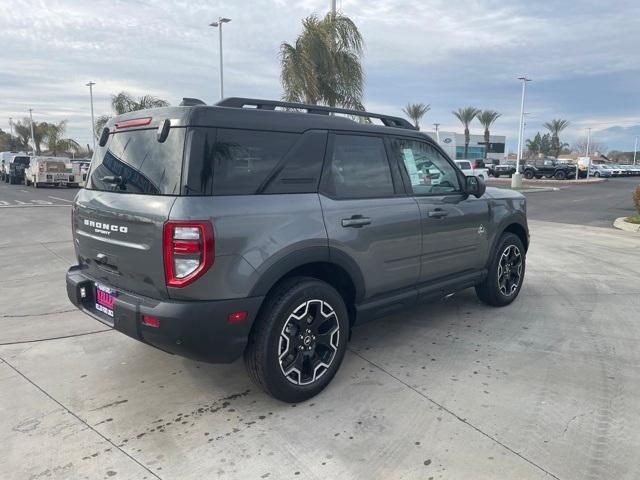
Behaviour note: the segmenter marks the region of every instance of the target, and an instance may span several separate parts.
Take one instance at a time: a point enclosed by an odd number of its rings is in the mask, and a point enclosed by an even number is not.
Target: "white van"
[[[485,182],[488,178],[488,168],[474,168],[471,160],[455,160],[456,165],[459,167],[466,176],[477,176],[482,178]]]
[[[37,156],[32,158],[29,168],[25,173],[25,184],[34,186],[37,188],[44,185],[57,186],[78,187],[79,183],[78,176],[74,174],[71,165],[71,160],[66,157],[53,157]]]

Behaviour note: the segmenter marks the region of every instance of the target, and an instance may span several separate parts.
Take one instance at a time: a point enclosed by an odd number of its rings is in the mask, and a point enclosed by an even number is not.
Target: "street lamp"
[[[440,144],[439,129],[440,123],[433,123],[433,124],[435,127],[436,138],[438,145]]]
[[[526,119],[530,114],[531,116],[531,112],[524,112],[523,115],[523,121],[521,137],[520,146],[521,144],[521,151],[520,153],[522,159],[524,155],[525,141],[525,133],[527,124]]]
[[[93,99],[92,88],[95,83],[91,81],[85,85],[89,87],[90,93],[91,115],[91,137],[93,141],[93,151],[95,152],[96,135],[95,131],[94,110]]]
[[[590,145],[591,127],[588,128],[587,137],[586,155],[587,159],[587,180],[589,180],[590,172],[590,164],[591,162],[589,149],[590,151]],[[577,164],[576,169],[576,179],[577,181],[578,177],[579,164]]]
[[[223,17],[219,17],[217,22],[213,22],[209,24],[210,27],[219,27],[219,61],[220,83],[220,98],[222,99],[224,98],[223,75],[223,57],[222,34],[222,25],[231,21],[231,19]]]
[[[636,136],[635,139],[634,151],[633,164],[635,167],[636,163],[637,150],[638,144],[638,136]]]
[[[518,143],[517,158],[516,171],[513,175],[511,184],[512,188],[520,188],[522,184],[522,179],[520,171],[520,165],[522,149],[524,117],[524,107],[526,88],[526,83],[532,80],[524,76],[523,76],[518,78],[522,83],[521,107]]]
[[[37,156],[37,153],[34,132],[34,126],[32,114],[32,109],[29,109],[30,120],[31,140],[32,138],[33,148],[33,154]]]
[[[13,121],[12,117],[9,117],[10,133],[10,150],[13,151],[14,151],[13,129]]]

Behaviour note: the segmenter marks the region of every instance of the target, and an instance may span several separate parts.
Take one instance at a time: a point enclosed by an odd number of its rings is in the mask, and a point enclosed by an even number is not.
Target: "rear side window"
[[[394,186],[383,140],[377,137],[335,134],[333,138],[333,147],[326,172],[326,178],[323,182],[326,193],[330,196],[336,198],[369,198],[394,196]]]
[[[234,129],[192,128],[190,134],[189,162],[185,185],[186,195],[248,195],[257,193],[267,183],[272,172],[299,138],[300,134],[290,133]]]
[[[104,147],[97,146],[92,162],[90,180],[87,188],[95,190],[154,195],[177,195],[180,191],[181,176],[185,133],[185,128],[170,128],[168,138],[162,143],[157,141],[156,129],[136,130],[112,133]],[[104,177],[122,177],[123,181],[119,184],[104,182]]]

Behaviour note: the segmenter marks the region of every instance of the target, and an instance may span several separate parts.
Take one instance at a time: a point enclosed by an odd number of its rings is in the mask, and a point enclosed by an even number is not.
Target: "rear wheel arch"
[[[263,296],[267,297],[284,282],[293,277],[306,277],[318,279],[330,285],[344,298],[352,324],[355,317],[355,305],[362,297],[364,293],[364,282],[362,274],[354,261],[347,258],[343,258],[339,255],[328,259],[326,247],[323,253],[316,251],[317,256],[310,252],[303,255],[297,254],[284,258],[269,268],[261,277],[252,290],[250,296]]]

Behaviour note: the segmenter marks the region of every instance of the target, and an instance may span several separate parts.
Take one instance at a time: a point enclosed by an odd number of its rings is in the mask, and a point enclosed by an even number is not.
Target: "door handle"
[[[342,219],[341,223],[344,228],[349,227],[360,228],[363,226],[371,224],[371,219],[368,217],[364,217],[361,215],[354,215],[350,218],[346,219]]]
[[[433,218],[442,218],[448,216],[448,211],[437,208],[428,212],[428,217]]]

